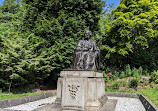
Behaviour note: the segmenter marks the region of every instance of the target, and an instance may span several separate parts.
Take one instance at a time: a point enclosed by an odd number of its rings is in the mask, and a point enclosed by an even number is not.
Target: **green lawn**
[[[111,92],[123,92],[134,93],[138,93],[142,94],[148,98],[150,100],[158,107],[158,89],[155,89],[149,88],[147,89],[142,89],[137,91],[129,90],[118,90],[110,89],[106,91]]]
[[[0,100],[4,100],[9,99],[22,97],[27,96],[33,95],[41,93],[42,92],[32,92],[30,93],[23,93],[19,94],[7,93],[0,93]]]

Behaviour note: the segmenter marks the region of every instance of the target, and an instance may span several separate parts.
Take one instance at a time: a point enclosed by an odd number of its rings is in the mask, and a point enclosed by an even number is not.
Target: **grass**
[[[122,90],[110,89],[106,90],[109,92],[122,92],[135,93],[139,93],[144,95],[145,96],[150,100],[158,107],[158,88],[154,89],[150,88],[146,89],[143,89],[135,91],[131,90]]]
[[[158,89],[154,89],[150,88],[146,90],[138,90],[137,92],[142,94],[148,98],[150,100],[158,107]]]
[[[0,100],[5,100],[9,99],[22,97],[27,96],[39,94],[42,92],[31,92],[29,93],[23,93],[19,94],[7,93],[0,93]]]

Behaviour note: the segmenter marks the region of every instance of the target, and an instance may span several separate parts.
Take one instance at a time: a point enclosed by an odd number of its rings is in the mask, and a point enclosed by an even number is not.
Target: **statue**
[[[100,68],[99,67],[100,51],[98,47],[95,42],[90,39],[92,35],[91,31],[87,30],[85,33],[85,38],[84,40],[80,40],[74,50],[75,50],[74,53],[73,65],[73,69],[82,70],[92,70],[96,71]]]

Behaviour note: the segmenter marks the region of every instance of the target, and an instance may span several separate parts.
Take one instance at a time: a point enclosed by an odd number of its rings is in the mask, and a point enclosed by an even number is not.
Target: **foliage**
[[[4,91],[11,88],[11,90],[19,88],[27,87],[27,85],[31,85],[37,87],[45,81],[50,80],[48,81],[56,80],[59,74],[62,69],[70,68],[71,62],[72,64],[74,46],[75,46],[79,39],[83,39],[85,30],[90,29],[95,35],[100,29],[98,24],[102,11],[102,7],[104,3],[100,0],[76,0],[74,1],[70,0],[66,1],[62,0],[47,0],[49,1],[41,0],[34,0],[36,1],[28,0],[22,0],[22,2],[15,0],[6,0],[1,7],[0,5],[0,69],[0,86],[2,86],[2,90]],[[94,40],[98,41],[100,38],[99,36]]]
[[[116,80],[119,76],[119,72],[120,74],[119,69],[120,68],[112,67],[113,68],[107,67],[105,71],[102,72],[106,83],[107,82],[110,80]]]
[[[120,83],[119,82],[115,82],[112,86],[113,89],[119,89]]]
[[[20,1],[18,0],[4,0],[3,4],[0,8],[0,10],[2,13],[6,13],[4,12],[9,13],[13,13],[14,14],[18,12],[20,7]]]
[[[151,76],[151,80],[156,83],[158,84],[158,71],[154,71]]]
[[[47,54],[44,50],[43,53],[38,55],[38,54],[35,53],[36,49],[40,44],[41,43],[36,44],[35,43],[33,48],[32,45],[29,44],[29,40],[28,39],[24,39],[17,37],[20,35],[16,35],[12,34],[12,38],[10,37],[6,38],[2,36],[1,43],[1,45],[4,47],[0,49],[1,53],[0,54],[1,59],[0,62],[0,74],[1,72],[0,79],[1,77],[0,82],[1,86],[3,86],[3,89],[7,89],[12,83],[12,89],[19,87],[19,88],[26,84],[38,84],[42,83],[43,80],[51,74],[51,71],[55,68],[49,64],[51,64],[50,58],[46,58]]]
[[[71,63],[72,63],[74,47],[78,41],[78,40],[83,39],[85,30],[90,29],[94,34],[95,36],[95,32],[99,29],[98,22],[102,11],[102,7],[104,3],[100,0],[79,0],[81,1],[75,0],[70,0],[66,1],[62,0],[49,0],[48,2],[44,0],[38,0],[34,1],[30,0],[24,0],[24,13],[22,17],[21,18],[22,21],[21,26],[21,30],[25,32],[30,31],[36,35],[38,37],[40,37],[44,39],[46,43],[42,43],[44,48],[49,50],[46,52],[50,54],[47,55],[52,55],[51,60],[52,63],[55,68],[53,72],[54,73],[58,74],[62,69],[66,68],[70,68]],[[44,50],[40,47],[38,47],[37,52],[38,53],[42,52],[38,50]],[[31,41],[34,42],[34,40]]]
[[[130,82],[129,86],[132,88],[136,88],[138,85],[140,81],[140,78],[134,77]]]
[[[125,73],[126,77],[128,77],[132,76],[132,72],[129,64],[127,65],[125,65]]]
[[[121,79],[125,77],[125,72],[123,71],[122,70],[119,78]]]
[[[151,71],[158,68],[157,65],[158,67],[157,51],[158,30],[158,24],[157,26],[158,20],[157,22],[158,16],[158,8],[157,1],[145,0],[129,0],[131,1],[125,0],[121,0],[121,2],[117,8],[113,10],[113,12],[114,20],[109,23],[105,23],[104,26],[105,26],[104,30],[105,35],[103,36],[102,43],[103,44],[101,48],[104,53],[105,57],[109,60],[104,59],[104,63],[105,61],[107,65],[116,65],[116,64],[122,67],[126,64],[130,64],[132,67],[136,67],[137,68],[141,66],[145,69],[149,69]]]

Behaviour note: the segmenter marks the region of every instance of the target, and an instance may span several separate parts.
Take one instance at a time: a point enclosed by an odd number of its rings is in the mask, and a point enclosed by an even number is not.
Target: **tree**
[[[94,36],[99,29],[99,27],[98,22],[100,18],[102,11],[102,7],[104,3],[100,0],[65,0],[48,0],[50,1],[40,0],[33,1],[31,0],[24,0],[24,4],[25,8],[24,14],[22,18],[22,30],[25,32],[30,31],[39,37],[44,38],[46,44],[45,48],[49,50],[48,53],[53,56],[51,59],[52,63],[50,64],[55,67],[54,73],[57,73],[64,68],[70,68],[72,61],[74,46],[77,44],[78,40],[83,39],[85,30],[90,29],[94,34]],[[40,46],[37,50],[37,53],[40,54],[42,49]]]
[[[98,21],[102,12],[102,5],[105,3],[100,0],[65,0],[47,0],[49,1],[41,0],[23,0],[17,12],[9,9],[4,8],[12,1],[14,7],[15,0],[6,0],[6,2],[2,5],[3,9],[1,7],[1,15],[6,14],[0,18],[0,46],[1,44],[0,51],[0,85],[2,85],[4,89],[10,89],[22,87],[26,84],[28,85],[33,83],[38,85],[42,83],[47,78],[52,79],[56,79],[59,73],[62,69],[69,68],[72,62],[73,57],[73,53],[74,47],[78,41],[80,39],[84,38],[84,31],[88,29],[94,32],[94,36],[99,29]],[[9,17],[9,19],[5,19],[5,17]]]
[[[108,58],[110,64],[116,65],[132,64],[130,65],[138,67],[141,65],[149,69],[154,66],[152,65],[154,64],[158,64],[156,63],[157,62],[150,60],[156,58],[151,56],[151,54],[154,55],[155,51],[153,52],[148,52],[155,49],[151,48],[154,47],[152,46],[157,44],[153,43],[157,41],[157,30],[158,30],[157,26],[158,12],[158,8],[157,1],[155,0],[122,0],[118,7],[112,11],[115,20],[109,23],[105,24],[105,31],[106,35],[104,36],[102,48],[107,54],[106,53],[106,58]],[[147,64],[151,64],[148,67]]]
[[[2,3],[4,4],[0,7],[1,12],[3,13],[7,12],[8,13],[13,13],[14,14],[18,12],[19,10],[20,5],[20,1],[18,0],[6,0]]]

